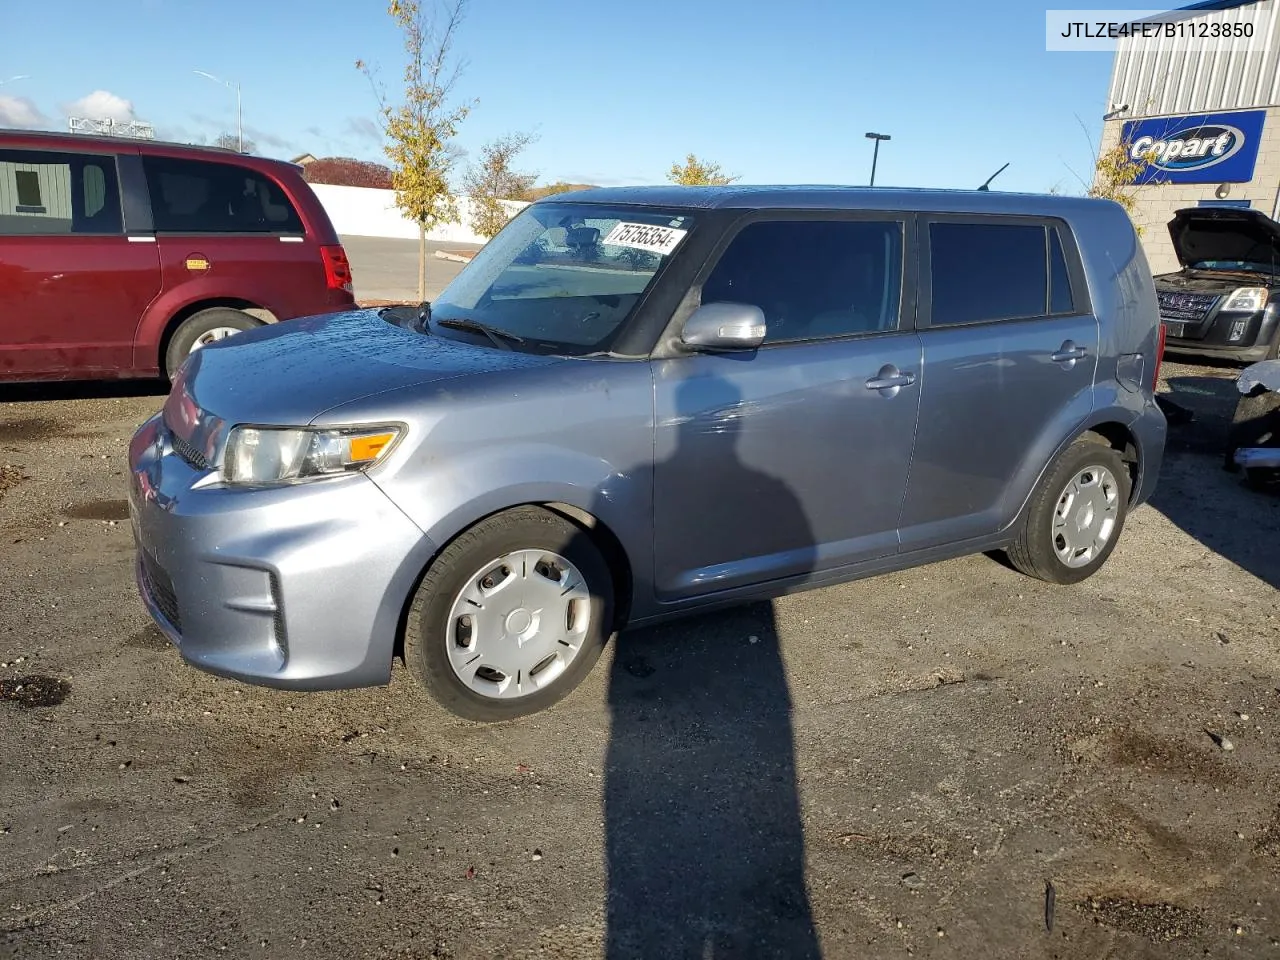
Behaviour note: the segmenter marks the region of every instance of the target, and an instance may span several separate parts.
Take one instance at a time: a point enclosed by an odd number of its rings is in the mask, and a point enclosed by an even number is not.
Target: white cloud
[[[33,101],[27,98],[0,95],[0,127],[8,127],[22,129],[36,129],[45,127],[49,124],[49,120],[40,110]]]
[[[61,105],[63,112],[69,117],[84,117],[100,120],[112,120],[119,123],[129,122],[136,118],[134,106],[132,102],[104,90],[97,90],[73,102]]]

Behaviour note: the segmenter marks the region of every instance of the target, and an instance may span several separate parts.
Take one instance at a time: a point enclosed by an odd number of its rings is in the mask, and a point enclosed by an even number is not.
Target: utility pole
[[[881,141],[887,141],[891,139],[890,135],[872,132],[868,132],[864,135],[875,142],[873,154],[873,161],[871,171],[870,186],[874,187],[878,158],[879,145]]]

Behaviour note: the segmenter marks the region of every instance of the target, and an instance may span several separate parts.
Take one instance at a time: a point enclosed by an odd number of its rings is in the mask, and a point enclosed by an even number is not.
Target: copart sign
[[[1253,179],[1266,111],[1256,110],[1157,118],[1125,122],[1121,136],[1134,160],[1148,162],[1136,183],[1203,183],[1248,182]]]

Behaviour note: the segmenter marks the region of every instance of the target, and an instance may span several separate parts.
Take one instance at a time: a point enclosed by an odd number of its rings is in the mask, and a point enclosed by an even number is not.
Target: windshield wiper
[[[440,319],[434,321],[436,326],[483,334],[496,346],[505,350],[512,350],[511,343],[525,343],[525,338],[510,332],[470,319]]]

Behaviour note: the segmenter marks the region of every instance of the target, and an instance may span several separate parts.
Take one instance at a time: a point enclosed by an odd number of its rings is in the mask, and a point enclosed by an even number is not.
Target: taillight
[[[1152,385],[1153,392],[1157,391],[1161,365],[1165,350],[1167,335],[1167,328],[1162,321],[1158,326],[1159,327]]]
[[[320,247],[328,288],[336,290],[342,290],[348,293],[353,293],[353,278],[349,261],[344,249],[341,245],[326,245]]]

